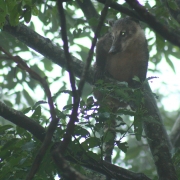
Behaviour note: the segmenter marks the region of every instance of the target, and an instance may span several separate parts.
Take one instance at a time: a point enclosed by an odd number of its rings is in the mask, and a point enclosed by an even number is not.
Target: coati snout
[[[134,41],[135,41],[138,36],[138,33],[141,33],[142,30],[138,22],[139,21],[134,21],[134,19],[130,18],[123,18],[125,19],[121,19],[114,22],[113,24],[111,23],[112,28],[111,31],[112,44],[110,48],[109,53],[116,53],[124,51],[128,46],[129,45]]]

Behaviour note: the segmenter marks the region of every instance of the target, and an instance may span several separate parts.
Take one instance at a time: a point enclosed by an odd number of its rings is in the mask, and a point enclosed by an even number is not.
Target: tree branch
[[[46,132],[45,128],[44,128],[36,122],[30,118],[24,115],[24,114],[9,107],[2,102],[0,100],[0,116],[4,118],[18,126],[24,129],[25,129],[35,136],[35,137],[41,141],[43,141],[45,137]]]
[[[161,118],[155,99],[147,82],[144,86],[144,91],[145,109],[148,113],[145,113],[145,117],[143,119],[143,124],[145,133],[147,137],[148,142],[157,170],[160,179],[165,180],[177,180],[177,178],[174,166],[172,161],[170,152],[171,148],[171,144]]]
[[[135,173],[131,171],[125,169],[109,163],[105,161],[91,158],[92,157],[87,156],[84,158],[85,155],[83,151],[80,150],[78,153],[74,153],[74,151],[70,149],[68,149],[68,152],[65,157],[66,157],[67,160],[78,164],[83,166],[87,168],[103,174],[114,179],[129,180],[151,180],[147,176],[141,173]],[[58,158],[58,154],[60,153],[61,145],[62,144],[57,142],[52,148],[51,151],[54,152],[55,150],[56,154],[56,160],[59,164],[61,162],[61,158]],[[60,164],[59,166],[61,166]]]
[[[128,8],[124,7],[124,6],[114,2],[112,2],[109,4],[109,8],[110,7],[118,11],[127,15],[138,19],[142,21],[141,15],[140,17],[135,11],[131,10]],[[105,4],[105,0],[95,0],[101,3]]]
[[[73,98],[73,105],[72,112],[70,116],[70,119],[67,125],[66,132],[64,136],[62,144],[61,153],[64,154],[71,140],[71,136],[74,130],[75,122],[76,121],[77,121],[78,110],[80,99],[80,95],[76,88],[75,79],[73,69],[71,63],[72,65],[72,59],[69,52],[68,42],[66,30],[66,20],[64,12],[63,3],[64,2],[57,1],[57,6],[60,19],[61,29],[61,35],[64,43],[63,45],[65,57],[66,59],[67,69],[69,73],[69,78],[71,86]]]
[[[53,159],[60,171],[64,171],[63,176],[68,179],[79,180],[90,180],[84,176],[77,171],[73,168],[69,166],[69,164],[64,158],[60,152],[61,151],[63,150],[58,148],[60,147],[56,146],[58,147],[54,148],[51,152]]]
[[[179,47],[180,47],[180,36],[173,31],[167,26],[166,26],[158,21],[157,18],[150,13],[142,6],[141,6],[137,0],[126,0],[126,1],[132,8],[136,10],[136,11],[144,20],[148,25],[158,33],[164,38],[166,39],[173,44]]]
[[[106,2],[100,16],[99,21],[99,22],[95,31],[93,41],[92,39],[92,44],[90,49],[88,55],[85,66],[83,69],[83,71],[79,84],[78,88],[80,96],[82,93],[82,92],[86,79],[88,73],[88,69],[90,68],[91,63],[94,52],[95,44],[96,46],[97,38],[99,37],[101,29],[105,20],[108,10],[109,4],[111,0],[106,0]]]
[[[42,55],[61,67],[66,69],[66,61],[64,53],[64,51],[57,46],[52,43],[49,39],[45,38],[37,33],[26,26],[22,24],[18,24],[20,25],[13,27],[8,24],[3,27],[3,29],[4,31],[10,34],[25,44],[29,47],[33,49],[37,52],[38,52]],[[75,76],[80,77],[81,77],[83,66],[84,68],[84,63],[80,60],[74,57],[72,57],[72,68],[76,70],[74,73],[75,73]],[[90,69],[86,80],[90,83],[93,81],[93,75],[92,77],[93,71],[94,70]]]
[[[180,146],[180,115],[179,115],[174,124],[172,130],[171,129],[170,139],[172,143],[174,148],[179,148]]]
[[[68,149],[69,155],[64,156],[69,161],[82,165],[92,170],[94,170],[105,175],[108,173],[106,169],[109,169],[112,174],[118,174],[116,175],[120,180],[120,176],[121,178],[125,175],[126,176],[126,180],[132,179],[133,180],[137,179],[138,180],[151,180],[144,175],[145,174],[138,173],[134,173],[128,170],[119,167],[108,163],[104,161],[98,163],[97,162],[97,161],[91,158],[88,158],[84,160],[83,159],[84,153],[80,152],[79,151],[78,155],[74,155],[73,150]],[[10,121],[18,126],[23,128],[27,130],[31,133],[38,139],[41,141],[43,141],[45,137],[45,132],[46,134],[45,128],[44,128],[30,118],[29,118],[20,112],[13,109],[7,106],[2,102],[0,100],[0,115],[9,121]],[[57,158],[57,162],[58,161],[57,165],[61,162],[61,158]],[[102,162],[106,168],[102,170],[102,166]],[[79,159],[83,160],[79,162]],[[58,155],[53,158],[60,156]],[[59,150],[57,153],[59,154]],[[56,143],[55,146],[57,147]],[[144,178],[141,177],[146,177]],[[100,167],[99,164],[100,163]]]

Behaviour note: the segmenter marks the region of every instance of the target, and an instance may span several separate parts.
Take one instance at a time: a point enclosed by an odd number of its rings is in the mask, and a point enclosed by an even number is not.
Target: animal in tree
[[[145,34],[138,21],[132,18],[128,17],[126,18],[122,18],[114,22],[112,25],[111,31],[103,36],[97,43],[96,50],[96,61],[94,66],[95,74],[94,79],[96,83],[100,79],[106,79],[106,77],[122,82],[127,82],[130,87],[134,87],[138,84],[133,79],[134,76],[137,76],[142,83],[145,80],[147,71],[149,55],[148,50],[147,42]],[[112,151],[114,146],[115,132],[114,128],[116,123],[115,121],[115,117],[112,118],[111,124],[106,125],[105,129],[111,133],[113,138],[106,144],[105,151],[105,160],[111,163],[111,159]],[[114,113],[122,104],[117,102],[117,99],[110,97],[106,97],[105,102],[107,102],[111,109],[111,112]],[[104,98],[103,94],[95,89],[94,94],[96,98],[99,102]]]

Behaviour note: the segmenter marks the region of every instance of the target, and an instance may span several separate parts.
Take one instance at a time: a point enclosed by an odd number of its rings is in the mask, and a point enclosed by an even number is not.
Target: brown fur
[[[142,82],[145,80],[146,76],[148,61],[148,52],[146,39],[144,33],[139,24],[129,18],[124,18],[115,22],[110,33],[107,34],[98,41],[96,51],[96,58],[95,69],[97,78],[103,78],[104,75],[107,75],[119,81],[125,81],[132,85],[132,79],[134,76],[138,76]],[[125,33],[125,36],[122,36],[121,33]]]

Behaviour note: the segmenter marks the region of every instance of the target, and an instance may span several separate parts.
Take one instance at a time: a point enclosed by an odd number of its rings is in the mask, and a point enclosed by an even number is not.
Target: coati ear
[[[115,20],[108,20],[108,24],[112,27],[114,24]]]

